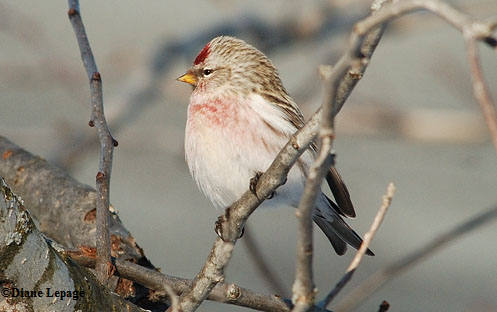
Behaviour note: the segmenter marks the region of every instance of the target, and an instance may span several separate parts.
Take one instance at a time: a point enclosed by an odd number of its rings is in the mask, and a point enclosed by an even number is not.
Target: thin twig
[[[91,99],[91,112],[89,124],[90,127],[96,127],[97,132],[101,147],[100,152],[99,168],[96,177],[96,187],[98,195],[96,201],[97,216],[96,225],[97,234],[96,235],[97,261],[96,269],[97,277],[102,284],[106,284],[109,276],[111,251],[109,228],[109,196],[110,180],[112,165],[112,159],[114,146],[117,146],[117,141],[113,139],[107,124],[104,113],[101,75],[97,68],[81,17],[80,13],[78,0],[69,0],[69,9],[68,14],[76,36],[81,53],[83,63],[90,81]]]
[[[246,247],[248,253],[254,263],[259,271],[262,278],[267,281],[273,292],[282,296],[285,292],[285,288],[283,283],[280,277],[276,273],[269,265],[266,260],[264,254],[260,250],[260,246],[258,246],[257,242],[249,226],[245,226],[243,241]]]
[[[474,230],[490,223],[497,219],[497,205],[491,209],[479,214],[448,231],[440,235],[422,247],[397,261],[379,270],[370,277],[351,292],[347,294],[345,298],[341,301],[334,311],[339,312],[351,311],[387,282],[403,272],[404,272],[436,252],[447,246],[450,243]]]
[[[391,182],[387,187],[386,194],[382,198],[382,204],[374,219],[372,224],[368,232],[364,236],[364,240],[352,261],[347,269],[347,272],[354,270],[358,267],[363,257],[376,233],[384,218],[387,211],[391,204],[395,191],[395,185]]]
[[[333,112],[336,111],[336,95],[339,82],[343,76],[341,75],[333,75],[333,72],[329,66],[322,66],[320,70],[325,86],[325,94],[322,106],[323,113],[319,131],[320,145],[318,155],[309,170],[304,190],[296,214],[298,221],[298,230],[295,280],[292,289],[292,300],[295,312],[306,311],[314,304],[316,290],[314,286],[312,267],[313,245],[313,237],[312,233],[313,227],[312,215],[314,211],[318,195],[321,193],[321,184],[333,160],[331,153],[334,136],[334,116]]]
[[[372,240],[382,222],[387,211],[390,205],[395,192],[395,187],[393,183],[390,183],[387,188],[386,194],[383,197],[382,204],[378,211],[368,232],[364,236],[364,240],[356,254],[350,264],[346,271],[345,275],[341,279],[325,298],[320,306],[327,307],[336,296],[345,286],[349,282],[360,263]]]
[[[468,36],[466,43],[467,55],[471,73],[474,97],[478,102],[488,127],[495,150],[497,153],[497,114],[495,106],[491,96],[482,71],[476,39],[472,36]]]

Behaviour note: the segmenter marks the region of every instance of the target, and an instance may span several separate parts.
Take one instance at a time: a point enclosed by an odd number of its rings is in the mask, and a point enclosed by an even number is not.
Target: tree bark
[[[2,289],[2,295],[0,299],[0,311],[131,311],[136,312],[145,311],[116,294],[112,293],[98,282],[90,271],[79,266],[69,258],[62,255],[63,248],[45,237],[37,228],[21,199],[13,193],[0,176],[0,255],[0,282]]]

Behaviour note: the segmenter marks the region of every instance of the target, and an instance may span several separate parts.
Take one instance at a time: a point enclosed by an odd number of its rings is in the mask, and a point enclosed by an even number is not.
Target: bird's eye
[[[203,75],[205,76],[209,76],[213,71],[212,69],[204,69],[203,71]]]

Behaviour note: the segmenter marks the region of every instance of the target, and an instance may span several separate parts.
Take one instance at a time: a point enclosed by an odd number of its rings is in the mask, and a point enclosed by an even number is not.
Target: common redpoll
[[[204,194],[218,207],[226,208],[239,198],[249,187],[249,181],[259,173],[267,170],[277,154],[288,141],[291,135],[304,125],[304,119],[300,110],[283,86],[277,71],[271,62],[263,53],[240,39],[226,36],[220,36],[213,39],[201,50],[194,61],[193,66],[177,80],[191,84],[194,88],[189,103],[185,137],[185,153],[190,172]],[[346,252],[346,242],[357,249],[363,241],[344,221],[341,216],[355,217],[355,213],[347,190],[335,168],[331,168],[326,178],[338,205],[331,201],[326,195],[321,193],[317,200],[313,219],[330,241],[337,254],[341,255]],[[264,202],[263,206],[283,205],[297,207],[303,190],[307,171],[314,159],[315,147],[305,152],[290,171],[286,183],[277,190],[273,198]],[[374,254],[368,250],[368,254]]]

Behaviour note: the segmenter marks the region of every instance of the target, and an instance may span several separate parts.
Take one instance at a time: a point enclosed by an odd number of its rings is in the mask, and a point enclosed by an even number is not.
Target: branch
[[[493,32],[497,27],[497,19],[495,18],[484,22],[478,21],[470,16],[459,11],[447,4],[437,0],[407,0],[398,2],[386,6],[376,14],[369,17],[356,24],[351,39],[351,50],[357,50],[363,36],[373,28],[391,21],[400,16],[419,10],[426,10],[436,15],[444,20],[457,29],[462,32],[466,40],[467,52],[472,74],[474,95],[479,103],[491,135],[494,147],[497,153],[497,113],[482,74],[476,44],[476,40],[480,40],[496,50],[497,45],[497,39],[493,36]]]
[[[117,141],[113,138],[107,125],[104,113],[102,87],[101,76],[97,68],[80,14],[78,0],[68,0],[69,8],[68,14],[76,36],[81,53],[81,57],[90,82],[91,98],[91,112],[89,124],[90,128],[96,126],[98,137],[101,145],[99,167],[96,177],[96,186],[98,195],[96,201],[97,217],[97,235],[96,239],[97,253],[97,264],[96,269],[97,277],[102,284],[106,284],[109,277],[111,252],[109,228],[109,193],[112,164],[113,148],[118,145]]]
[[[207,299],[214,301],[246,307],[262,311],[285,312],[290,311],[289,307],[279,296],[262,294],[253,291],[234,284],[229,284],[219,283],[213,289]],[[187,292],[192,286],[192,281],[190,280],[161,273],[155,270],[149,269],[134,263],[120,259],[113,259],[117,274],[122,277],[135,281],[147,287],[156,291],[160,291],[165,289],[165,287],[170,287],[174,293],[180,293]],[[91,268],[95,266],[95,259],[87,257],[79,251],[69,251],[65,253],[79,264]]]
[[[320,143],[320,147],[318,155],[309,170],[303,194],[300,201],[296,214],[299,222],[298,227],[297,250],[296,275],[292,289],[293,293],[292,300],[295,306],[292,311],[307,311],[313,304],[316,291],[314,286],[312,270],[313,238],[312,232],[313,228],[312,218],[312,214],[315,208],[317,196],[321,193],[321,184],[333,161],[331,155],[332,145],[334,138],[334,116],[333,112],[336,111],[336,93],[339,81],[342,79],[343,75],[333,75],[333,72],[329,66],[321,66],[320,72],[325,84],[325,92],[324,101],[322,106],[323,112],[319,133]]]
[[[347,269],[345,274],[342,278],[336,285],[334,289],[333,288],[320,305],[321,306],[326,308],[329,304],[336,296],[345,286],[349,282],[360,263],[371,242],[383,220],[386,213],[390,205],[395,192],[395,187],[393,183],[390,183],[387,188],[387,192],[383,197],[382,205],[378,211],[369,230],[364,236],[364,240],[356,254]]]
[[[208,295],[216,284],[224,278],[223,271],[231,257],[231,253],[245,223],[252,212],[285,181],[290,168],[309,146],[316,136],[322,109],[318,109],[302,129],[292,136],[290,140],[279,153],[266,172],[259,178],[256,188],[257,197],[249,190],[229,208],[225,212],[218,220],[217,227],[226,241],[217,238],[203,268],[195,278],[192,289],[181,298],[181,307],[184,312],[194,311]],[[367,68],[368,62],[364,61],[354,67],[340,81],[336,97],[336,110],[332,113],[336,115]],[[361,48],[365,61],[370,59],[383,33],[382,28],[373,31],[367,35]]]
[[[431,255],[439,251],[450,243],[475,230],[496,220],[497,218],[497,206],[479,214],[448,231],[440,235],[419,249],[391,264],[379,270],[346,296],[339,304],[335,310],[337,312],[343,312],[352,310],[391,279],[413,267],[417,264]]]
[[[483,75],[478,51],[476,39],[473,36],[469,35],[466,39],[467,56],[471,71],[473,91],[475,99],[478,101],[488,127],[494,147],[497,153],[497,114],[496,109]]]

